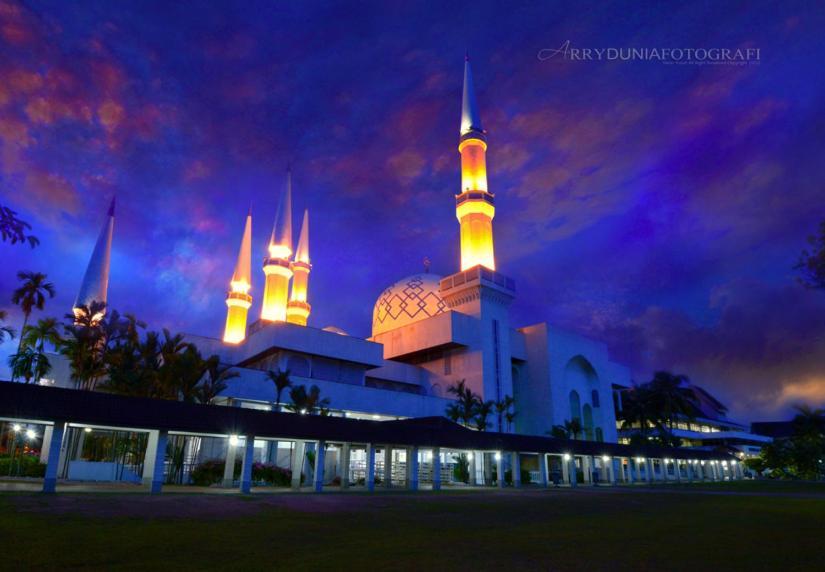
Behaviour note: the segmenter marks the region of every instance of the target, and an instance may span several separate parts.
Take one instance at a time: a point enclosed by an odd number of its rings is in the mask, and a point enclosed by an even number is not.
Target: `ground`
[[[825,484],[738,482],[686,486],[465,492],[278,494],[167,494],[156,497],[142,494],[66,492],[49,496],[24,492],[0,493],[0,535],[4,548],[0,570],[48,569],[219,570],[257,569],[464,570],[625,570],[813,570],[825,568],[822,540],[825,529]]]

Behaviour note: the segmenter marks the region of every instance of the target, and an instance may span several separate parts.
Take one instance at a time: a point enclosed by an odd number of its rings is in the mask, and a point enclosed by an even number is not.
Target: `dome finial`
[[[423,259],[424,273],[429,273],[431,265],[431,260],[426,255]]]

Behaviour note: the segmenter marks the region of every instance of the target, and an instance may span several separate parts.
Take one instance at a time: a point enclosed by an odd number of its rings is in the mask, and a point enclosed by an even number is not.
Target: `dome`
[[[409,276],[398,281],[383,291],[376,301],[373,314],[372,335],[374,336],[447,311],[447,305],[439,293],[440,276],[427,273],[422,273]]]

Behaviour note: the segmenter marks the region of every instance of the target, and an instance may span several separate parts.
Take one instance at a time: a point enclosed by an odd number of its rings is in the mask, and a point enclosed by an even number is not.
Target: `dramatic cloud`
[[[295,213],[309,207],[312,224],[311,324],[339,326],[356,335],[368,335],[373,301],[385,286],[420,269],[426,255],[440,275],[456,271],[459,253],[453,197],[459,186],[458,130],[464,50],[470,48],[483,123],[489,134],[489,186],[496,196],[495,238],[499,268],[516,280],[519,294],[511,310],[515,327],[541,320],[606,341],[614,358],[628,364],[640,382],[658,368],[683,372],[721,397],[744,419],[786,416],[792,403],[825,401],[825,295],[798,287],[792,267],[808,235],[824,217],[822,127],[825,123],[825,81],[820,70],[825,13],[810,7],[758,2],[741,11],[724,5],[637,4],[632,11],[615,3],[522,6],[514,10],[493,2],[415,12],[413,7],[251,2],[239,5],[130,5],[0,0],[0,199],[32,223],[43,244],[33,252],[0,244],[0,292],[11,292],[17,269],[46,270],[60,293],[46,312],[61,316],[71,303],[110,198],[119,199],[110,298],[118,310],[134,312],[154,326],[217,336],[224,322],[224,298],[246,211],[252,204],[255,259],[261,258],[289,163],[293,166]],[[667,65],[657,62],[544,60],[537,53],[568,41],[576,47],[696,47],[759,48],[762,59],[749,65]],[[256,273],[252,289],[257,314],[264,277]]]

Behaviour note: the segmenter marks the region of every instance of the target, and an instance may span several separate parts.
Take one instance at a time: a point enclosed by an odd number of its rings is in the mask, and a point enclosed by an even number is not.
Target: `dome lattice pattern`
[[[432,274],[418,274],[400,280],[382,292],[374,306],[372,332],[372,336],[445,312],[448,304],[439,295],[439,285],[440,277]]]

